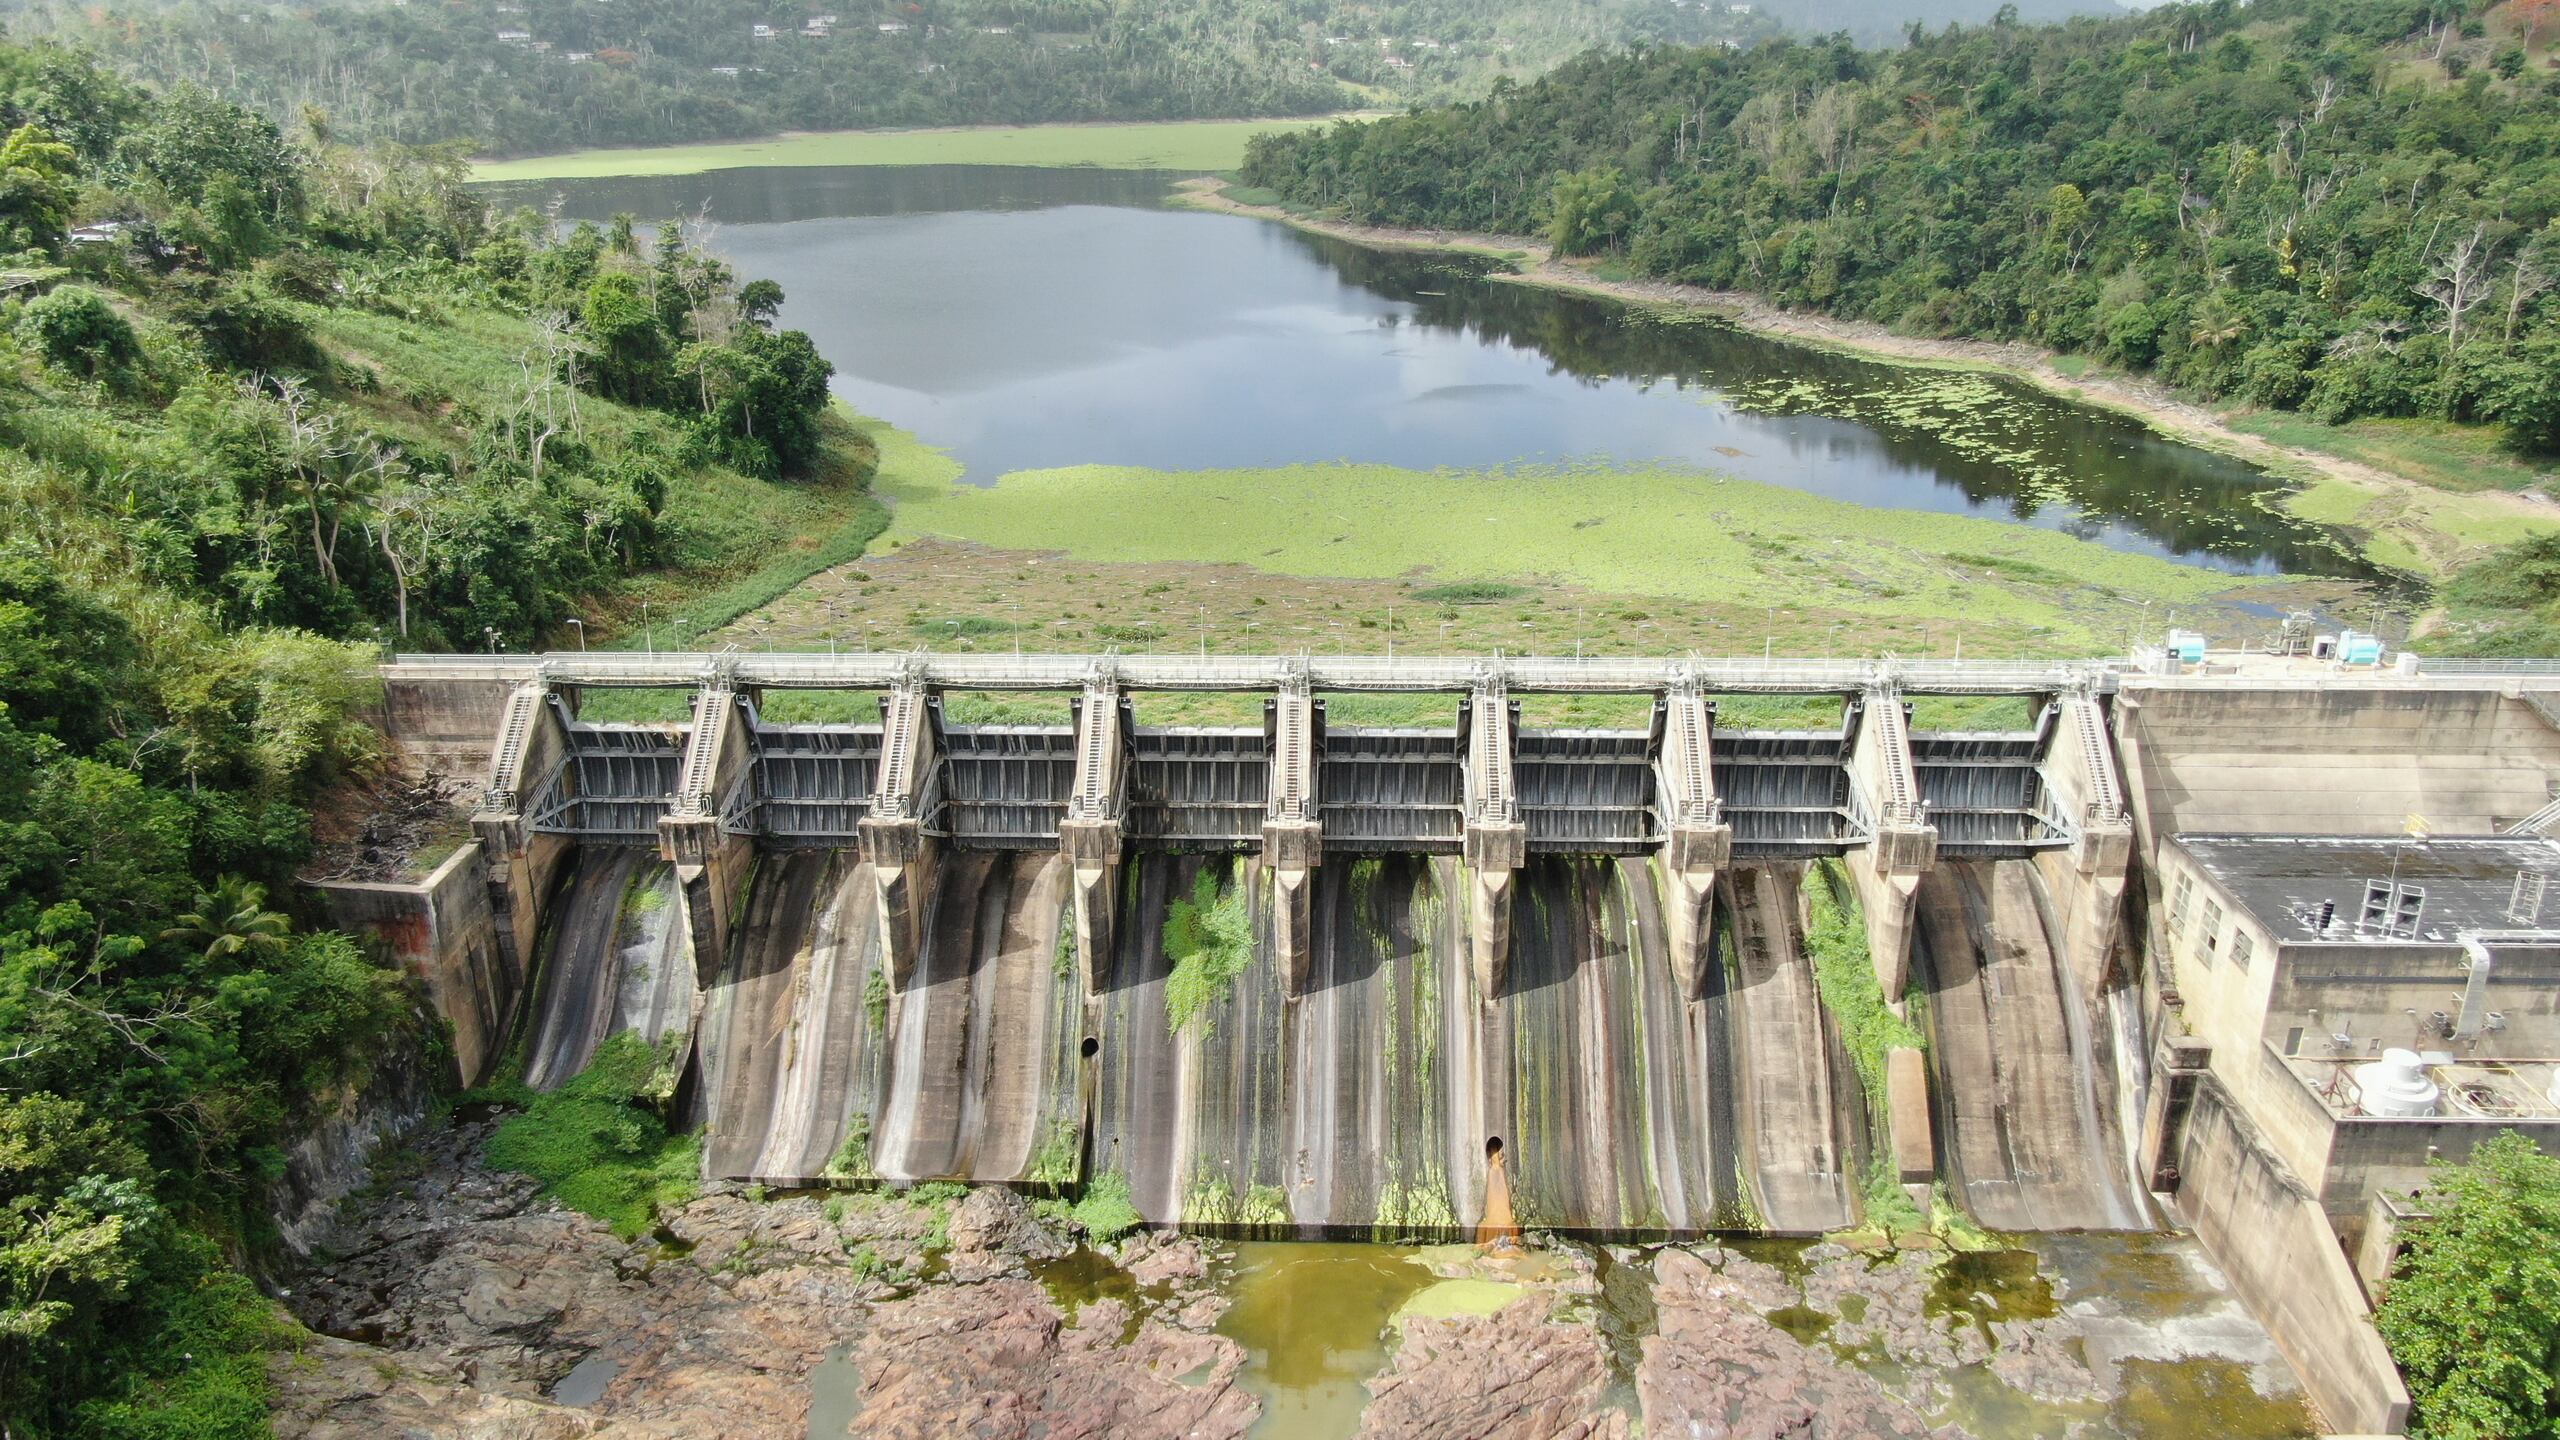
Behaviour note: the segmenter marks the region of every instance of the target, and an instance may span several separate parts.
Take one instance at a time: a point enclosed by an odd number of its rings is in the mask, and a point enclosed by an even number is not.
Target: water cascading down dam
[[[687,1094],[711,1176],[786,1183],[937,1178],[1068,1186],[1116,1172],[1147,1220],[1307,1234],[1462,1233],[1483,1221],[1497,1163],[1519,1223],[1602,1233],[1819,1232],[1855,1223],[1875,1183],[1938,1183],[1993,1228],[2131,1227],[2146,1221],[2125,1169],[2109,1052],[2087,1018],[2121,977],[2108,956],[2127,849],[2101,694],[2070,667],[1765,666],[1647,661],[1187,660],[1129,657],[728,655],[488,661],[500,733],[479,830],[502,938],[536,960],[522,1034],[530,1083],[564,1083],[612,1032],[690,1048]],[[1874,985],[1927,1033],[1926,1096],[1867,1094],[1818,983],[1807,916],[1814,886],[1860,918]],[[1910,695],[2023,695],[2038,718],[2027,730],[1936,734],[1911,728]],[[1643,730],[1524,728],[1518,695],[1602,692],[1650,697]],[[1142,726],[1132,696],[1161,689],[1263,694],[1261,725]],[[688,686],[690,724],[601,726],[579,719],[579,696],[602,686]],[[1396,728],[1328,724],[1329,693],[1444,692],[1447,723]],[[1067,691],[1069,725],[947,723],[946,693]],[[1719,695],[1836,695],[1836,721],[1797,730],[1719,725]],[[877,724],[779,724],[759,713],[774,690],[878,691]]]

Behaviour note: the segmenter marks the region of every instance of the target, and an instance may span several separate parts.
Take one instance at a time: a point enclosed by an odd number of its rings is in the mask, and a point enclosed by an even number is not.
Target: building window
[[[2218,901],[2209,898],[2204,905],[2200,946],[2201,958],[2208,964],[2212,963],[2218,952],[2224,913]]]
[[[2169,918],[2169,929],[2173,941],[2183,933],[2193,895],[2194,883],[2192,873],[2181,873],[2174,888]]]
[[[2231,958],[2236,967],[2244,971],[2248,970],[2252,962],[2254,951],[2254,944],[2251,934],[2244,929],[2235,929],[2231,950]]]

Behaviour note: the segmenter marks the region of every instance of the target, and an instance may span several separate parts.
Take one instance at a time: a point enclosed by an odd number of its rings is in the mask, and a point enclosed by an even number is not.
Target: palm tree
[[[176,917],[177,923],[162,932],[161,939],[193,942],[207,959],[272,956],[288,947],[289,916],[265,909],[266,886],[235,874],[222,876],[211,889],[200,894],[195,911]]]

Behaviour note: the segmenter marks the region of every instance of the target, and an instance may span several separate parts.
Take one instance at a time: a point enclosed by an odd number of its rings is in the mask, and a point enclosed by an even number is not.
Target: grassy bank
[[[1773,637],[1780,617],[1880,627],[1833,644],[1835,653],[1865,652],[1902,626],[1978,626],[1982,644],[2082,653],[2122,642],[2118,622],[2141,605],[2192,605],[2253,583],[2105,548],[2055,532],[1962,517],[1871,509],[1705,471],[1658,466],[1620,470],[1596,465],[1423,472],[1376,465],[1319,464],[1187,473],[1096,465],[1015,473],[987,489],[883,475],[901,541],[940,536],[1008,550],[1061,551],[1082,562],[1226,564],[1284,576],[1410,581],[1415,604],[1429,611],[1521,613],[1542,650],[1553,654],[1557,588],[1766,613]],[[1614,611],[1582,638],[1624,644],[1634,639]],[[1807,638],[1801,624],[1783,627],[1794,650]]]
[[[472,179],[491,182],[695,174],[713,170],[756,167],[996,165],[1208,172],[1231,170],[1242,163],[1246,141],[1255,134],[1331,123],[1326,118],[1238,120],[832,132],[785,135],[757,141],[660,147],[595,149],[475,164]]]

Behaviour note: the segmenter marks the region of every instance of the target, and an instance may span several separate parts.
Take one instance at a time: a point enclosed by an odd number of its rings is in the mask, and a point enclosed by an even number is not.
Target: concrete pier
[[[903,990],[913,976],[920,950],[933,843],[924,822],[938,774],[940,753],[938,719],[925,684],[912,677],[896,686],[883,701],[884,736],[876,786],[869,811],[859,823],[861,847],[870,861],[879,892],[881,951],[892,990]]]
[[[1692,683],[1673,685],[1657,704],[1653,738],[1657,757],[1655,781],[1667,833],[1658,854],[1664,885],[1666,924],[1673,960],[1687,978],[1690,999],[1702,998],[1708,987],[1707,966],[1712,963],[1712,908],[1718,876],[1732,860],[1733,828],[1725,821],[1715,785],[1712,740],[1714,712]]]
[[[716,681],[703,687],[694,701],[694,723],[686,745],[679,784],[658,827],[661,852],[673,865],[692,938],[698,986],[708,988],[730,946],[732,919],[743,906],[744,889],[754,867],[754,839],[741,822],[741,808],[755,780],[752,751],[753,713],[736,691]]]
[[[1508,978],[1512,879],[1527,856],[1527,830],[1521,821],[1514,772],[1516,708],[1496,681],[1478,686],[1461,712],[1460,725],[1467,738],[1463,852],[1467,869],[1471,923],[1471,969],[1479,998],[1489,1001],[1502,993]]]
[[[1938,831],[1929,821],[1912,755],[1906,702],[1896,689],[1879,687],[1866,693],[1850,757],[1852,793],[1864,805],[1869,828],[1865,850],[1850,866],[1867,924],[1870,955],[1887,1000],[1898,1005],[1908,985],[1912,928],[1918,884],[1937,859]]]
[[[1304,994],[1313,957],[1311,875],[1322,854],[1322,837],[1317,794],[1320,711],[1302,677],[1294,683],[1284,683],[1266,706],[1266,727],[1270,740],[1270,784],[1261,835],[1263,867],[1271,879],[1272,946],[1280,964],[1286,994]]]
[[[1083,995],[1094,996],[1105,976],[1113,942],[1115,907],[1124,840],[1122,820],[1128,805],[1129,732],[1134,728],[1125,698],[1108,672],[1099,672],[1086,685],[1075,706],[1075,779],[1060,826],[1059,849],[1070,868],[1076,960]]]
[[[529,681],[509,691],[502,709],[480,808],[470,821],[485,863],[498,950],[507,969],[520,976],[531,975],[542,907],[574,842],[570,835],[539,829],[530,823],[525,787],[529,777],[543,784],[566,763],[570,750],[566,712],[548,686]]]

